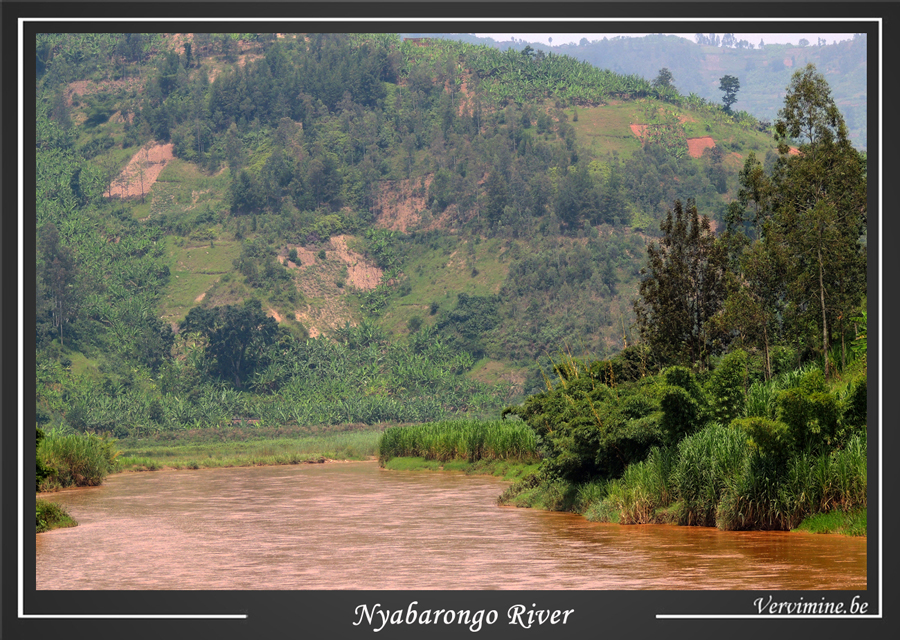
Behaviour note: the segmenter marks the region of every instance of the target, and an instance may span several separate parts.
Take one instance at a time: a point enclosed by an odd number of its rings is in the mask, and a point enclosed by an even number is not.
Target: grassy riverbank
[[[376,456],[376,443],[382,431],[381,427],[360,427],[356,425],[344,425],[317,429],[303,428],[280,428],[276,430],[258,431],[238,428],[226,429],[208,429],[174,434],[166,439],[130,438],[118,442],[122,453],[119,466],[122,471],[152,471],[166,468],[177,469],[192,469],[225,467],[282,465],[323,462],[327,460],[365,460]]]
[[[645,460],[628,466],[620,478],[578,484],[534,474],[511,486],[500,498],[500,504],[580,513],[591,521],[627,524],[664,523],[686,525],[715,526],[724,530],[770,529],[844,533],[848,535],[866,535],[866,442],[864,437],[854,435],[843,449],[817,455],[799,453],[776,461],[761,456],[738,430],[712,425],[679,443],[677,447],[654,448]]]
[[[502,421],[460,420],[435,422],[389,428],[380,436],[377,447],[380,464],[388,470],[434,470],[462,472],[471,475],[492,475],[508,480],[520,480],[536,472],[541,464],[533,431],[521,421]]]
[[[867,508],[846,511],[842,510],[816,514],[805,519],[795,530],[813,533],[834,534],[853,536],[867,536]]]
[[[435,460],[428,460],[422,457],[395,457],[384,462],[382,466],[388,470],[409,471],[421,470],[462,472],[468,475],[490,475],[500,477],[505,480],[518,480],[535,472],[539,466],[539,463],[525,463],[513,461],[495,460],[480,460],[473,462],[458,459],[442,462]]]
[[[41,533],[55,529],[71,527],[77,526],[77,522],[66,512],[64,508],[57,504],[43,499],[37,499],[36,504],[36,533]]]

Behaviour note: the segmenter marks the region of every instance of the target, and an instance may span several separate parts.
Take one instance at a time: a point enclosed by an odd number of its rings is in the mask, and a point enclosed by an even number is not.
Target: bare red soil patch
[[[702,156],[704,149],[716,147],[715,142],[712,137],[706,136],[705,137],[693,138],[687,138],[688,149],[690,156],[694,158],[699,158]]]
[[[381,212],[376,215],[375,224],[380,227],[403,232],[418,225],[421,219],[420,212],[426,208],[427,190],[433,179],[432,174],[425,177],[425,190],[418,189],[419,179],[412,179],[393,181],[382,181],[376,200],[375,208]]]
[[[163,169],[170,160],[174,159],[172,143],[164,144],[157,143],[142,148],[133,156],[125,168],[113,182],[108,193],[114,197],[125,198],[132,198],[147,194]]]
[[[332,260],[336,258],[345,264],[347,268],[347,283],[354,288],[362,290],[371,290],[377,287],[381,280],[384,273],[381,269],[367,261],[364,256],[351,250],[347,245],[347,236],[342,235],[332,237],[325,249],[326,260]],[[299,264],[287,259],[284,255],[276,256],[280,263],[285,264],[290,268],[298,269],[302,267],[309,267],[321,262],[315,251],[301,246],[289,246],[288,249],[296,249]]]
[[[361,290],[374,290],[380,282],[383,274],[382,270],[375,266],[370,264],[359,254],[350,250],[346,243],[346,236],[340,235],[331,238],[331,242],[334,247],[334,252],[338,258],[347,264],[348,272],[347,280],[350,285]]]
[[[643,141],[644,132],[646,131],[648,125],[635,124],[631,124],[630,128],[633,134],[639,139]]]

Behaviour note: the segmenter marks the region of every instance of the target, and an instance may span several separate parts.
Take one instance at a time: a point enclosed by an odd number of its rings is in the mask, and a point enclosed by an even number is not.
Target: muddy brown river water
[[[715,529],[658,525],[628,526],[591,523],[576,515],[497,506],[496,498],[509,483],[494,478],[439,472],[401,472],[381,470],[374,462],[131,473],[111,476],[100,487],[64,491],[48,496],[67,508],[80,526],[37,535],[37,589],[163,590],[350,589],[532,590],[745,589],[866,589],[866,539],[779,532],[723,532]]]

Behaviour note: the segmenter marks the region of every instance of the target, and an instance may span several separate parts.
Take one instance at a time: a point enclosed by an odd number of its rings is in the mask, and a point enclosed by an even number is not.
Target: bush
[[[852,384],[846,397],[843,403],[842,422],[845,428],[858,429],[865,429],[867,425],[867,381],[866,376],[864,376]]]
[[[77,522],[58,504],[40,499],[36,499],[36,533],[44,532],[52,529],[77,526]]]
[[[748,380],[748,354],[742,350],[736,350],[726,355],[711,377],[707,388],[710,399],[712,413],[711,417],[725,424],[742,415],[744,408],[745,396]]]
[[[802,378],[800,386],[781,392],[777,399],[779,420],[787,424],[790,430],[791,442],[795,450],[819,450],[824,446],[832,444],[837,431],[840,408],[835,397],[826,390],[822,371],[813,371]]]
[[[47,465],[54,469],[54,473],[46,478],[41,484],[41,489],[56,487],[81,486],[99,486],[108,474],[117,470],[118,466],[116,459],[119,453],[116,448],[114,439],[99,436],[95,434],[65,434],[53,429],[42,441],[38,450],[38,456]]]
[[[670,444],[676,444],[685,437],[695,432],[701,428],[706,418],[705,413],[706,397],[690,370],[684,367],[675,366],[669,368],[662,373],[666,386],[662,394],[660,404],[663,414],[660,424]]]

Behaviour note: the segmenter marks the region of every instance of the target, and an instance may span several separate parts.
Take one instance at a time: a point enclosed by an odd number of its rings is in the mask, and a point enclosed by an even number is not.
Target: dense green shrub
[[[72,527],[77,525],[77,522],[71,518],[64,508],[57,504],[46,500],[36,499],[36,533],[41,533],[55,528]]]
[[[707,385],[707,389],[711,408],[711,418],[725,424],[743,414],[749,374],[748,367],[748,354],[740,349],[727,354],[713,373]]]
[[[116,440],[89,433],[64,433],[58,430],[51,430],[41,442],[37,452],[38,457],[54,469],[54,473],[47,477],[41,485],[42,490],[54,487],[83,486],[95,486],[101,484],[107,475],[117,470],[117,457]]]
[[[705,395],[690,370],[679,366],[667,368],[663,373],[663,378],[666,384],[660,400],[660,406],[662,413],[660,424],[669,444],[673,445],[700,428],[706,419],[706,402]]]
[[[867,379],[864,374],[861,378],[853,382],[843,403],[842,423],[845,428],[856,429],[865,429],[867,421]]]
[[[797,386],[783,391],[777,396],[778,420],[788,425],[791,444],[794,449],[817,451],[832,444],[837,431],[840,409],[837,399],[826,388],[824,376],[820,370],[813,370],[802,377]]]

